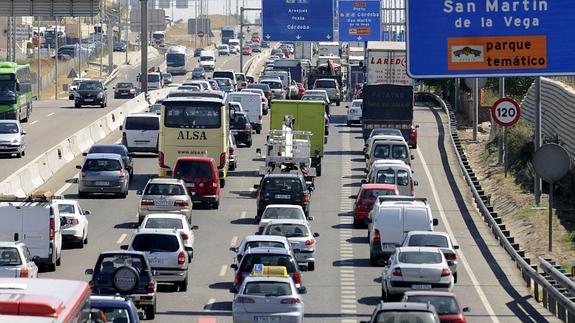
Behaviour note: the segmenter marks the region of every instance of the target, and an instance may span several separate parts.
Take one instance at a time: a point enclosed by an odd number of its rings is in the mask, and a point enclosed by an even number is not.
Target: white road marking
[[[37,120],[30,122],[29,126],[30,125],[33,125],[37,123],[39,120]]]
[[[55,195],[58,196],[63,194],[68,188],[72,186],[72,181],[68,181],[70,182],[67,182],[59,189],[55,192]],[[77,174],[71,179],[78,179],[78,174]]]
[[[127,234],[126,233],[122,233],[116,242],[117,244],[121,244],[125,239],[127,236]]]
[[[238,236],[234,236],[231,241],[230,244],[231,247],[235,247],[238,239]]]
[[[225,276],[228,266],[226,265],[222,265],[220,272],[219,271],[219,276],[221,277]]]
[[[55,114],[54,112],[50,113],[46,116],[49,117]]]
[[[452,239],[454,244],[457,244],[454,234],[446,216],[434,182],[426,162],[420,150],[417,150],[418,157],[421,162],[430,185],[431,190],[443,223],[447,232]],[[478,281],[467,260],[463,252],[459,253],[459,258],[469,276],[471,281],[477,292],[482,303],[486,309],[487,313],[494,323],[498,323],[500,322],[497,317]]]
[[[244,219],[245,218],[247,213],[245,212],[247,211],[242,211],[240,217],[240,219]]]

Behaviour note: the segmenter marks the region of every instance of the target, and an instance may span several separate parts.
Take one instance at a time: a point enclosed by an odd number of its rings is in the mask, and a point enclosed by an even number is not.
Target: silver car
[[[38,274],[38,268],[33,259],[26,245],[22,242],[0,242],[0,278],[36,278]]]
[[[230,247],[230,251],[236,253],[236,264],[240,263],[243,256],[247,250],[254,248],[278,248],[285,249],[291,252],[291,247],[286,237],[280,236],[276,236],[268,235],[270,236],[258,235],[248,235],[243,238],[238,247]]]
[[[78,194],[79,198],[86,197],[87,194],[98,193],[109,193],[116,194],[124,198],[128,195],[130,175],[120,155],[105,153],[88,154],[83,165],[77,165],[76,168],[81,170],[78,181]]]
[[[339,85],[336,79],[317,79],[314,84],[313,90],[320,89],[325,90],[327,93],[331,102],[335,101],[337,106],[341,105],[340,104],[341,99]]]
[[[399,247],[391,257],[382,274],[382,300],[389,301],[395,297],[400,298],[404,292],[412,290],[429,290],[446,291],[451,292],[453,288],[454,280],[444,255],[439,248],[429,247]]]
[[[284,275],[251,275],[245,278],[233,302],[232,307],[233,323],[240,323],[267,322],[295,323],[299,323],[303,322],[304,312],[304,302],[300,295],[306,293],[305,288],[297,289],[291,278],[286,274],[284,269]],[[268,267],[260,265],[253,266],[256,267]]]
[[[271,204],[267,205],[259,221],[259,227],[258,232],[262,233],[266,225],[273,220],[285,219],[289,219],[302,220],[307,222],[306,220],[312,221],[314,217],[310,216],[306,217],[305,213],[302,207],[298,205],[282,204]]]
[[[154,213],[179,213],[185,215],[190,224],[192,220],[192,209],[193,205],[190,197],[187,192],[184,182],[180,179],[170,178],[153,178],[148,181],[143,191],[138,191],[137,194],[142,196],[138,210],[138,223],[141,223],[146,215]]]
[[[24,138],[26,134],[19,121],[15,120],[0,120],[0,155],[15,155],[19,158],[25,155],[25,150],[26,146]]]
[[[315,238],[319,237],[319,233],[312,233],[307,220],[281,219],[283,220],[271,220],[266,226],[263,231],[263,235],[274,235],[285,236],[288,240],[293,250],[296,261],[309,271],[313,271],[315,268],[316,242]]]
[[[417,247],[415,246],[437,247],[442,251],[446,259],[454,279],[454,283],[457,283],[457,268],[458,264],[456,250],[460,247],[457,245],[453,245],[451,240],[448,234],[444,232],[420,231],[410,231],[406,236],[402,245],[403,246],[410,246]]]

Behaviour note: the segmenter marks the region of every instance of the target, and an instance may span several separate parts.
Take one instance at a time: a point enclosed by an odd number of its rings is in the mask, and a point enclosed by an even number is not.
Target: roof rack
[[[25,197],[20,197],[13,195],[8,195],[0,194],[0,202],[50,202],[57,197],[55,197],[52,192],[48,191],[33,191],[29,196]]]
[[[378,199],[379,203],[382,203],[388,201],[408,201],[412,202],[415,201],[419,201],[427,204],[427,198],[423,198],[407,196],[400,196],[386,195],[384,196],[379,196]]]

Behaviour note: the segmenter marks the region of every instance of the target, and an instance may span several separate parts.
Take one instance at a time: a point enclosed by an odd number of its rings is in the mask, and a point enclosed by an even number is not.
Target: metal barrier
[[[575,298],[564,295],[565,288],[559,289],[551,282],[546,279],[542,274],[538,273],[536,265],[531,265],[531,259],[525,256],[525,251],[520,249],[519,245],[506,227],[502,220],[490,205],[489,197],[485,193],[478,179],[470,166],[457,133],[457,124],[455,116],[448,103],[444,102],[438,95],[431,93],[416,93],[415,100],[427,102],[432,101],[443,109],[448,117],[449,131],[450,138],[466,181],[470,187],[478,208],[496,238],[512,259],[521,273],[522,278],[533,294],[534,298],[558,318],[566,322],[575,322]],[[566,282],[568,278],[557,273],[557,269],[550,265],[549,270],[551,277],[557,277],[556,281]],[[575,284],[572,285],[570,291],[575,291]]]

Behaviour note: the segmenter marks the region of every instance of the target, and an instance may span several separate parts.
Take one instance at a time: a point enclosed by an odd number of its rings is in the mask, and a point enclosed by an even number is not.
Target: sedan
[[[298,263],[303,265],[309,271],[313,271],[315,268],[316,242],[315,238],[319,237],[319,233],[312,233],[307,220],[281,219],[283,220],[271,220],[266,226],[263,231],[263,235],[277,235],[286,237],[294,251],[295,258]]]
[[[191,73],[191,79],[194,80],[205,80],[206,76],[205,75],[205,71],[203,67],[198,66],[193,69]]]
[[[19,158],[25,155],[25,150],[26,146],[24,138],[26,134],[22,126],[18,120],[0,120],[0,155],[11,155],[15,154]]]
[[[302,207],[298,205],[282,204],[271,204],[267,205],[261,217],[256,217],[256,221],[259,221],[259,228],[258,232],[263,232],[263,230],[267,224],[274,220],[285,219],[292,219],[305,221],[309,220],[310,221],[314,220],[312,216],[306,216],[304,211]]]
[[[83,248],[88,242],[88,230],[89,222],[86,216],[92,214],[87,210],[83,210],[77,200],[67,200],[63,199],[61,200],[54,200],[55,205],[57,205],[58,212],[59,212],[62,224],[62,239],[67,242],[74,243],[80,248]]]
[[[402,299],[402,302],[418,303],[431,304],[435,308],[441,323],[466,323],[465,313],[470,312],[470,307],[465,307],[461,308],[455,294],[447,292],[427,291],[410,291],[405,293]]]
[[[448,234],[444,232],[420,231],[410,231],[407,235],[402,245],[405,246],[418,247],[416,246],[435,247],[440,248],[446,258],[454,279],[454,283],[457,283],[457,264],[458,266],[457,255],[455,250],[459,249],[459,245],[453,245],[451,240]]]
[[[114,42],[113,47],[113,51],[116,52],[126,52],[127,48],[127,44],[126,43],[122,41],[117,41],[119,42]]]
[[[163,72],[162,74],[161,72],[161,76],[163,80],[163,84],[166,85],[172,84],[173,82],[173,77],[171,73],[167,73]]]
[[[241,50],[243,56],[244,55],[250,55],[251,57],[252,53],[252,47],[248,45],[244,45]]]
[[[115,99],[122,98],[134,98],[136,95],[136,89],[135,85],[131,82],[118,82],[114,88],[114,97]]]
[[[391,256],[387,265],[383,270],[381,282],[382,284],[382,300],[388,301],[397,296],[401,297],[404,292],[412,290],[435,290],[452,292],[454,280],[445,257],[439,248],[427,247],[398,247]]]
[[[34,261],[35,259],[31,255],[26,245],[22,242],[0,242],[0,277],[5,278],[36,278],[38,274],[38,268]]]
[[[187,192],[184,182],[180,179],[168,178],[153,178],[148,181],[143,191],[136,192],[142,196],[138,210],[138,223],[141,223],[146,215],[154,213],[179,213],[185,215],[190,224],[192,220],[192,202],[190,197]]]
[[[106,153],[88,154],[83,165],[77,165],[76,168],[81,170],[78,181],[78,198],[84,198],[87,194],[100,193],[107,193],[116,194],[124,198],[128,195],[130,175],[120,155]]]
[[[145,229],[173,229],[179,231],[190,261],[193,256],[193,247],[195,239],[193,232],[194,227],[191,228],[185,215],[173,213],[155,213],[153,214],[148,214],[141,223],[140,228]]]

